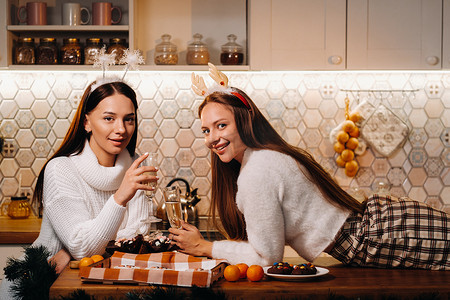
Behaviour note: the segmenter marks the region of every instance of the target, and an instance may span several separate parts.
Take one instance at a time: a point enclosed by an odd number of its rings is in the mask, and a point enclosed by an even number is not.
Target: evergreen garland
[[[26,300],[31,299],[36,300],[45,299],[45,300],[49,299],[49,291],[50,287],[56,279],[57,275],[55,269],[55,264],[50,264],[47,260],[50,255],[50,253],[45,246],[32,246],[25,248],[25,254],[23,259],[8,258],[6,267],[4,269],[6,279],[12,281],[11,290],[15,298]]]

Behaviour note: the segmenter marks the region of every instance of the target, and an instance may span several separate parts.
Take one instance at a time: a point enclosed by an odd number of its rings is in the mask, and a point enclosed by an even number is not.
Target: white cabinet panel
[[[249,56],[251,69],[256,70],[312,70],[316,69],[327,70],[340,70],[345,69],[346,0],[321,1],[313,0],[250,0],[249,7]]]
[[[442,68],[445,69],[450,69],[450,0],[444,0],[443,5],[444,10],[443,17],[443,41],[442,62]]]
[[[347,37],[347,69],[441,69],[442,0],[398,0],[394,1],[388,0],[348,0]]]

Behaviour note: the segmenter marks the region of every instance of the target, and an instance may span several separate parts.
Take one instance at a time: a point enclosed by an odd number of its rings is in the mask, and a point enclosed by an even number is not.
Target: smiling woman
[[[43,216],[40,234],[32,246],[44,246],[48,249],[51,261],[55,263],[57,272],[62,270],[72,257],[78,259],[104,253],[107,243],[111,240],[134,237],[137,232],[144,233],[148,232],[148,224],[139,221],[147,218],[149,214],[148,205],[143,191],[154,189],[145,183],[158,180],[156,176],[147,174],[155,171],[155,167],[139,165],[149,154],[138,157],[135,153],[137,134],[137,104],[135,91],[123,82],[118,81],[105,83],[99,86],[89,85],[85,91],[70,127],[60,147],[44,166],[39,175],[33,197],[35,201],[42,203]],[[13,284],[8,280],[3,280],[0,290],[3,299],[8,299],[9,287]]]

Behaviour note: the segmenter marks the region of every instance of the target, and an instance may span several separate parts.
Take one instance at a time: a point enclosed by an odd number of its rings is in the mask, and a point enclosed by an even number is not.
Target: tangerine
[[[346,176],[350,177],[354,177],[356,174],[358,170],[358,168],[357,168],[353,170],[351,171],[350,171],[346,169],[345,168],[345,172]]]
[[[336,140],[342,144],[344,144],[348,141],[349,137],[348,133],[347,133],[344,131],[339,131],[336,138],[338,139]]]
[[[94,263],[95,263],[104,259],[102,255],[94,255],[90,257],[93,259]]]
[[[354,122],[350,120],[346,120],[346,122],[345,120],[342,127],[343,131],[348,132],[349,132],[353,131],[356,126]]]
[[[346,161],[344,162],[348,162],[352,160],[353,160],[354,156],[354,152],[353,151],[349,149],[344,149],[346,150],[343,150],[340,156],[341,156],[342,160]]]
[[[90,257],[83,257],[80,261],[79,265],[80,269],[81,267],[85,267],[90,265],[94,263],[94,260]]]
[[[340,155],[336,158],[336,162],[339,167],[345,167],[346,162],[344,161]]]
[[[346,162],[345,167],[346,172],[349,172],[351,175],[354,171],[355,172],[355,174],[358,169],[358,163],[354,160],[350,160],[352,161]]]
[[[357,148],[359,144],[358,139],[354,138],[356,137],[351,137],[347,142],[345,146],[349,149],[353,150]]]
[[[360,132],[359,128],[355,126],[354,131],[353,129],[350,133],[349,131],[349,135],[352,137],[355,137],[356,138],[360,136]]]
[[[242,278],[246,278],[247,275],[246,275],[248,267],[248,265],[244,263],[240,263],[236,265],[240,270],[240,276],[241,280]]]
[[[339,142],[336,142],[334,145],[334,149],[336,153],[340,153],[345,149],[345,145]]]
[[[355,123],[359,121],[361,118],[361,116],[359,112],[354,112],[349,115],[349,119]]]
[[[251,281],[259,281],[263,278],[264,274],[263,268],[259,265],[251,265],[247,270],[247,278]]]
[[[240,270],[238,266],[234,265],[229,265],[225,268],[224,272],[224,276],[227,281],[237,281],[240,277]]]

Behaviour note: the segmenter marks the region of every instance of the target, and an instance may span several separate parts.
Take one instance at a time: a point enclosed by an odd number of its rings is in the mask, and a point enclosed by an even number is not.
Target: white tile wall
[[[246,91],[274,126],[290,143],[307,148],[326,169],[334,176],[341,186],[350,191],[356,187],[369,194],[380,181],[389,183],[392,195],[408,196],[450,212],[450,73],[444,72],[275,72],[226,72],[230,79],[230,84]],[[0,71],[0,134],[5,140],[5,145],[0,157],[0,196],[5,199],[18,192],[19,178],[22,174],[22,192],[32,191],[38,172],[45,161],[60,144],[72,118],[84,89],[99,73],[95,72],[40,72]],[[192,186],[198,188],[202,200],[198,205],[201,214],[206,214],[209,205],[210,177],[209,153],[204,145],[196,109],[202,100],[190,91],[190,72],[163,72],[137,71],[130,72],[127,79],[137,92],[140,105],[140,128],[138,152],[157,151],[161,154],[161,187],[174,177],[185,177]],[[357,158],[360,168],[355,177],[347,177],[341,168],[336,167],[333,145],[329,139],[329,132],[345,119],[345,96],[350,98],[352,108],[362,101],[368,101],[376,106],[383,104],[396,113],[410,128],[410,133],[404,145],[389,157],[384,157],[371,148]],[[416,92],[375,93],[361,92],[344,92],[340,89],[364,90],[371,89],[419,90]],[[198,72],[206,77],[207,72]]]

